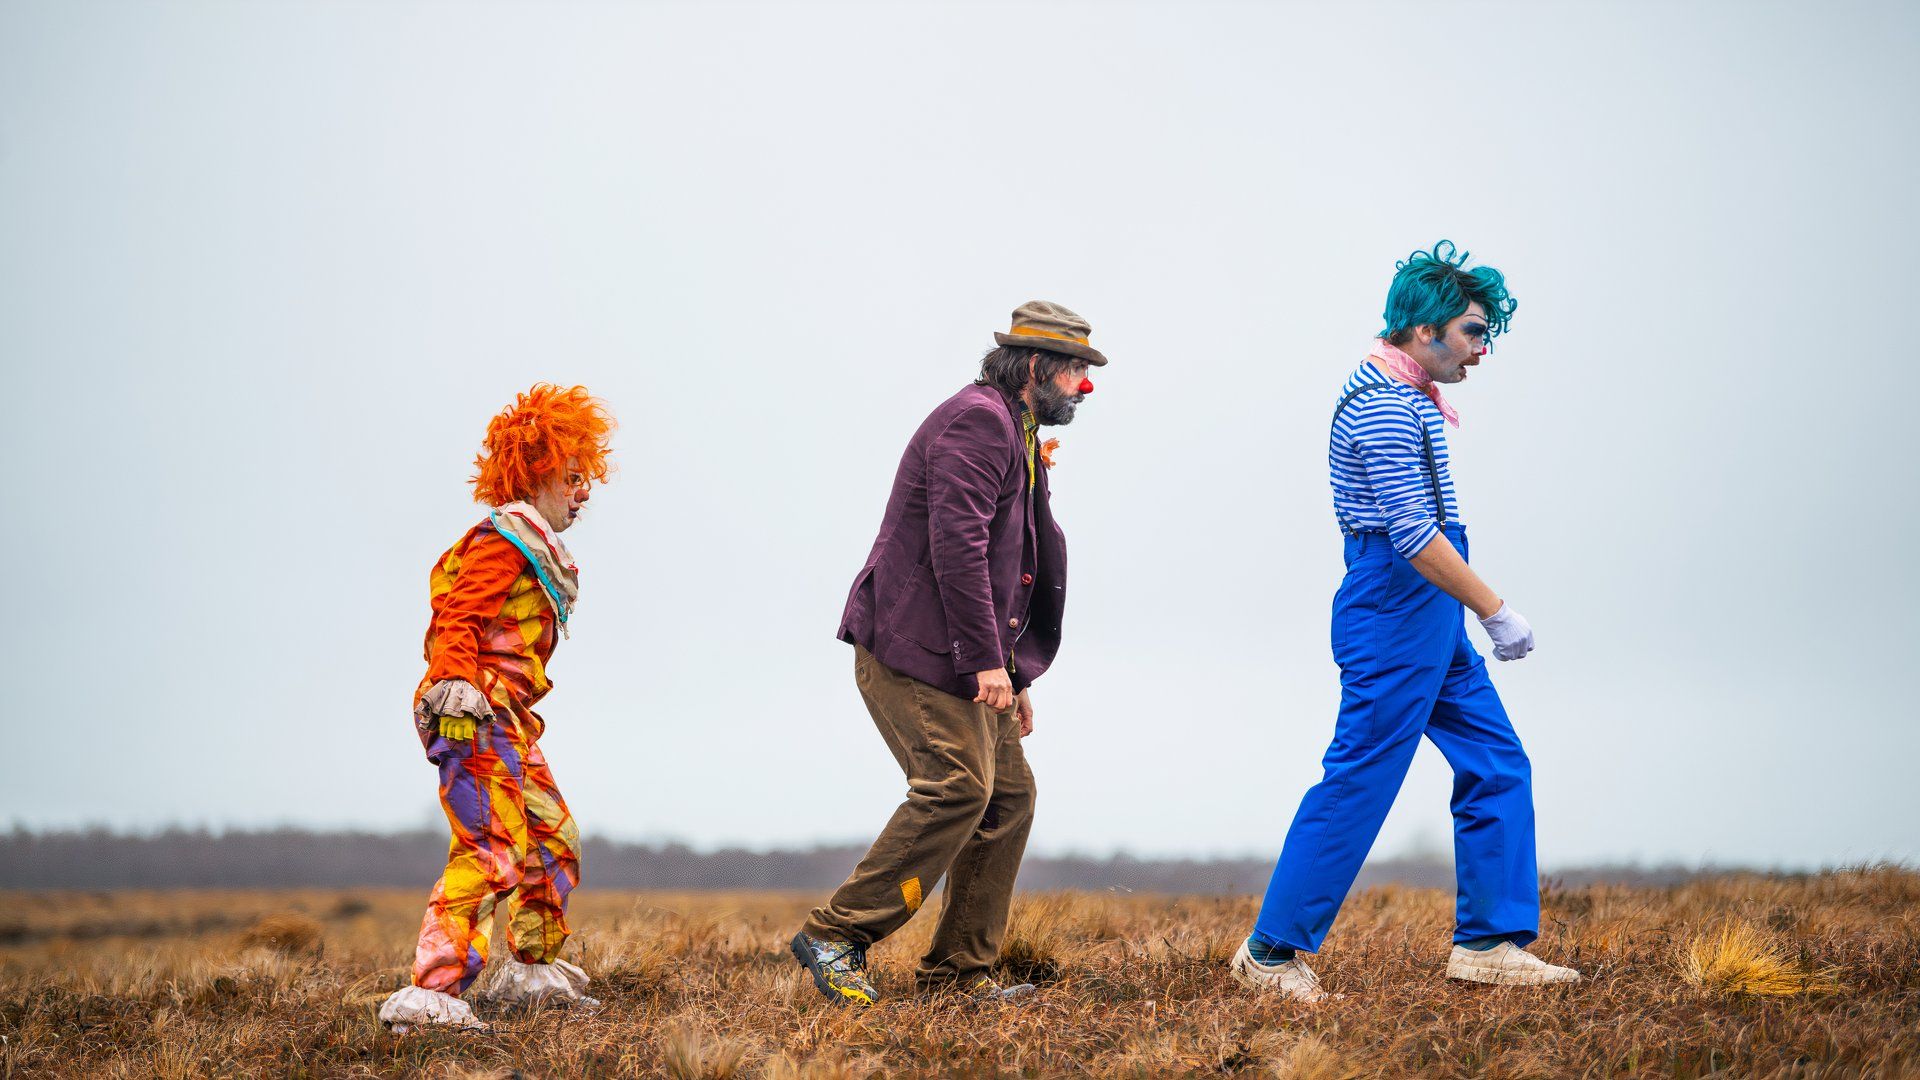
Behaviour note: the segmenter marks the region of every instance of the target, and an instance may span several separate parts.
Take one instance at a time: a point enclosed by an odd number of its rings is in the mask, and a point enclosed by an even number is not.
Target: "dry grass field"
[[[1503,989],[1448,983],[1442,976],[1452,899],[1438,891],[1380,888],[1353,897],[1316,966],[1340,1000],[1314,1008],[1260,1000],[1232,985],[1223,965],[1254,914],[1254,899],[1072,894],[1024,895],[1017,904],[1006,964],[1041,990],[1019,1007],[912,997],[911,964],[929,931],[928,912],[873,955],[880,986],[901,996],[865,1013],[832,1008],[815,996],[784,948],[810,897],[775,894],[670,894],[580,891],[568,953],[595,977],[599,1011],[482,1012],[492,1032],[389,1034],[375,1020],[377,1003],[403,980],[424,891],[0,893],[0,1076],[140,1077],[283,1076],[575,1077],[1158,1076],[1201,1075],[1321,1078],[1373,1076],[1920,1076],[1920,873],[1877,867],[1801,878],[1730,876],[1662,889],[1609,886],[1547,890],[1541,955],[1591,974],[1575,988]]]

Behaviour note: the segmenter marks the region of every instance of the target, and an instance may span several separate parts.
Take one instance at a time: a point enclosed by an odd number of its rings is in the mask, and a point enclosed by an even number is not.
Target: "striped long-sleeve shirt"
[[[1353,398],[1333,423],[1329,447],[1330,480],[1336,517],[1344,531],[1385,533],[1400,556],[1413,558],[1439,533],[1439,520],[1421,438],[1422,425],[1431,441],[1447,522],[1459,520],[1442,415],[1430,399],[1415,388],[1391,379],[1369,363],[1362,363],[1350,376],[1336,401],[1365,384],[1386,384],[1386,389],[1368,391]]]

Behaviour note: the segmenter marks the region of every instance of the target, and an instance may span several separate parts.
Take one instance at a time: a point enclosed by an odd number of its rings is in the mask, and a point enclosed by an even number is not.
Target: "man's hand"
[[[1503,601],[1498,609],[1492,616],[1479,620],[1493,642],[1495,655],[1498,660],[1504,661],[1520,659],[1529,654],[1535,647],[1534,634],[1528,621]]]
[[[444,737],[450,740],[460,741],[473,739],[479,722],[473,717],[464,715],[441,716],[438,721],[439,732]]]
[[[1014,697],[1010,677],[1005,667],[974,673],[979,687],[974,702],[983,702],[996,711],[1003,711],[1012,705]]]
[[[1020,727],[1020,736],[1024,738],[1031,735],[1034,725],[1034,713],[1028,690],[1023,690],[1016,696],[1015,703],[1016,714]]]

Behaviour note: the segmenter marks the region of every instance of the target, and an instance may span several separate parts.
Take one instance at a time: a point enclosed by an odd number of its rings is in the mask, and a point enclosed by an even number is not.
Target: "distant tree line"
[[[146,835],[103,829],[31,831],[18,827],[0,837],[0,888],[248,888],[377,886],[428,887],[438,874],[448,844],[445,832],[433,830],[386,833],[294,829],[224,830],[174,828]],[[639,843],[588,839],[584,842],[585,880],[597,887],[675,890],[828,890],[843,880],[865,849],[853,844],[761,852],[732,847],[703,852],[680,843]],[[1246,894],[1265,890],[1273,858],[1155,859],[1118,854],[1106,857],[1030,855],[1021,869],[1019,885],[1032,890],[1071,889],[1193,894]],[[1393,883],[1419,887],[1452,888],[1452,863],[1443,857],[1370,861],[1361,873],[1360,886]],[[1661,884],[1684,880],[1696,872],[1680,868],[1602,867],[1554,875],[1569,886],[1602,879],[1632,884]]]

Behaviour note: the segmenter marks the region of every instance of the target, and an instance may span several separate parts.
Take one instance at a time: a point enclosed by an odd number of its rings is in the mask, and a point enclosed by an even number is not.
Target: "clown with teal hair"
[[[1335,399],[1328,455],[1334,516],[1343,536],[1346,573],[1332,603],[1332,644],[1341,675],[1341,704],[1319,782],[1306,793],[1293,821],[1253,931],[1230,962],[1233,976],[1248,987],[1309,1003],[1327,997],[1301,955],[1317,952],[1383,823],[1423,736],[1436,744],[1455,774],[1452,799],[1458,898],[1448,977],[1481,983],[1527,985],[1579,982],[1578,972],[1546,963],[1526,950],[1538,935],[1539,909],[1530,764],[1465,624],[1463,609],[1472,610],[1501,662],[1523,659],[1536,644],[1530,624],[1470,567],[1468,543],[1450,469],[1445,429],[1460,418],[1439,388],[1461,382],[1487,360],[1494,338],[1507,330],[1517,306],[1498,269],[1466,266],[1468,254],[1443,241],[1398,263],[1387,297],[1384,327]]]

